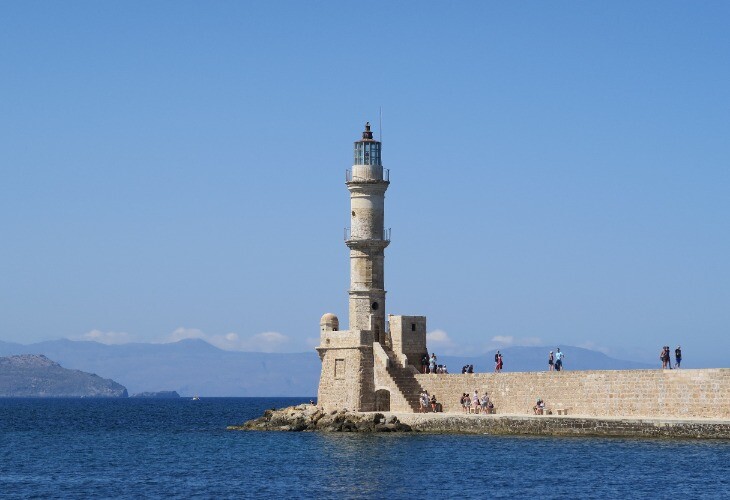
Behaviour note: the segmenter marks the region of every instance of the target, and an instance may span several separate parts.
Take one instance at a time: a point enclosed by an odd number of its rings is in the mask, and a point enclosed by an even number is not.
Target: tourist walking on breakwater
[[[495,372],[500,372],[503,366],[503,361],[502,356],[499,350],[495,353],[494,359],[495,361]]]
[[[675,368],[679,370],[682,358],[681,346],[680,348],[679,344],[675,350]]]
[[[548,363],[549,367],[549,371],[553,371],[554,367],[554,356],[553,351],[550,351],[549,354]]]
[[[560,348],[557,348],[556,350],[554,367],[555,365],[555,371],[561,371],[562,369],[564,355],[565,354],[560,351]]]
[[[664,346],[661,355],[660,353],[660,358],[662,362],[662,369],[672,369],[671,363],[671,359],[669,346]]]

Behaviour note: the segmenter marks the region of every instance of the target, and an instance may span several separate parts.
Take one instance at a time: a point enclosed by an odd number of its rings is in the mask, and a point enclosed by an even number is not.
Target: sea
[[[261,398],[129,399],[0,399],[0,498],[324,498],[423,499],[462,498],[730,498],[730,441],[469,435],[309,433],[228,431],[226,427],[260,416],[265,409],[308,402],[310,398]]]

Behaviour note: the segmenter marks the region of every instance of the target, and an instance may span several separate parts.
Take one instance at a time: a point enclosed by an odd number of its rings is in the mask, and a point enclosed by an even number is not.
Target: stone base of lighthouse
[[[325,314],[322,319],[320,327],[320,344],[317,350],[323,363],[318,393],[318,405],[328,411],[343,409],[358,411],[415,411],[418,407],[418,397],[421,389],[414,376],[419,372],[421,356],[426,353],[426,318],[422,316],[388,316],[389,329],[381,338],[381,342],[376,341],[373,330],[356,330],[338,331],[338,319],[333,314]]]

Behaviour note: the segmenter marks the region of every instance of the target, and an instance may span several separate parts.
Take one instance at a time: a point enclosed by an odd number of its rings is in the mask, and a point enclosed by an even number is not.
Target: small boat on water
[[[200,397],[196,395],[192,398],[192,401],[199,401],[200,399]]]

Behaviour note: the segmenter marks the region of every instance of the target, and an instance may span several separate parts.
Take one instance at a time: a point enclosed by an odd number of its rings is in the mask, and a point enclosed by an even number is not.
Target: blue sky
[[[0,12],[0,340],[26,343],[58,338],[156,342],[194,336],[231,349],[302,351],[312,347],[322,312],[347,316],[348,254],[341,237],[350,211],[343,173],[351,164],[351,149],[366,120],[376,122],[383,107],[383,162],[392,174],[386,201],[386,225],[392,228],[392,243],[386,252],[387,312],[427,315],[432,349],[445,353],[478,354],[494,346],[567,344],[594,347],[619,357],[655,360],[660,346],[682,344],[687,366],[728,366],[730,311],[730,161],[730,5],[726,2],[257,2],[17,2],[3,2]]]

